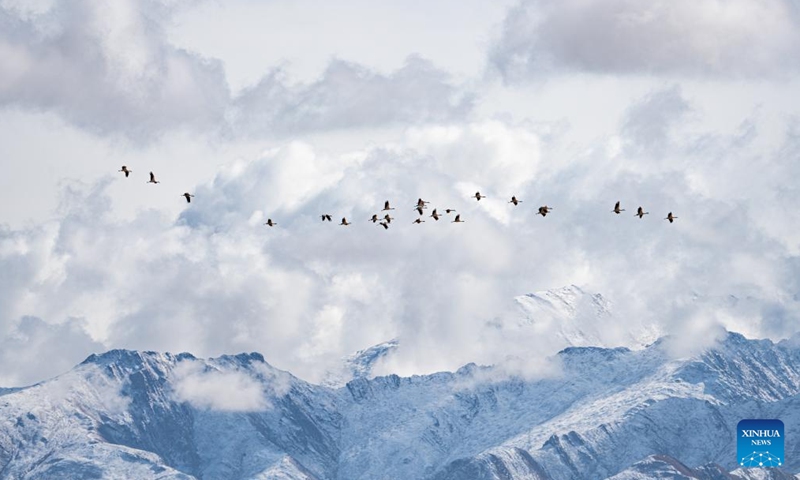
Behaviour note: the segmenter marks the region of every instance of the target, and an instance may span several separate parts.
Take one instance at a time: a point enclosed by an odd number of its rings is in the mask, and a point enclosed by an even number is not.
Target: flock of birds
[[[383,217],[379,217],[379,214],[373,214],[368,221],[381,226],[385,229],[389,229],[389,224],[395,219],[387,212]],[[423,219],[425,211],[428,207],[429,202],[419,198],[414,209],[419,213],[420,217],[414,220],[412,224],[420,224],[426,222]],[[465,223],[460,214],[453,209],[449,208],[444,211],[446,215],[456,213],[455,218],[449,223]],[[539,207],[537,214],[545,217],[553,208],[546,205]],[[435,207],[429,217],[437,221],[443,216]],[[643,207],[639,206],[635,215],[641,219],[645,215],[650,213],[644,211]],[[626,210],[621,208],[620,201],[617,201],[612,212],[618,214]],[[133,172],[127,166],[123,165],[119,171],[124,173],[126,178]],[[678,218],[670,211],[664,219],[672,223]],[[515,206],[524,202],[513,195],[509,202]],[[388,212],[396,209],[390,206],[390,202],[386,200],[382,211]],[[150,179],[147,183],[159,184],[160,182],[156,180],[154,173],[151,171],[149,175]],[[474,198],[478,201],[487,197],[478,191],[470,198]],[[329,214],[321,214],[321,220],[331,222],[333,217]],[[264,224],[270,227],[279,225],[269,217]],[[192,194],[186,192],[181,195],[186,199],[187,203],[191,203]],[[352,224],[344,216],[339,225],[344,226],[348,226]]]

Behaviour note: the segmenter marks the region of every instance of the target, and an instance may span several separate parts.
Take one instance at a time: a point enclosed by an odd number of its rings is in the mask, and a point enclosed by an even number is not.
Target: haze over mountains
[[[66,374],[27,388],[0,390],[0,478],[407,479],[604,479],[675,478],[710,479],[790,478],[800,470],[800,443],[787,441],[785,470],[736,469],[735,426],[743,418],[781,418],[786,425],[786,438],[796,438],[800,405],[800,337],[782,341],[750,340],[729,332],[718,345],[701,353],[677,359],[667,337],[640,349],[569,346],[559,353],[539,376],[516,376],[501,368],[467,365],[457,371],[407,377],[392,375],[369,378],[372,368],[399,346],[395,340],[355,354],[323,385],[311,384],[273,367],[258,352],[201,360],[191,355],[117,350],[91,356]],[[545,309],[561,311],[566,331],[576,333],[569,312],[586,311],[574,303],[589,300],[596,309],[596,325],[611,316],[602,299],[572,287],[517,299],[532,313],[528,319],[534,325]],[[594,340],[590,331],[565,339]]]

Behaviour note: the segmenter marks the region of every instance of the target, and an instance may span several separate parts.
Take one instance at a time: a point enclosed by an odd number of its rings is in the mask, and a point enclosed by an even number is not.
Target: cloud
[[[174,373],[174,395],[176,400],[180,402],[186,402],[199,409],[207,409],[230,412],[242,412],[261,411],[270,407],[260,382],[243,371],[223,371],[204,369],[202,364],[198,362],[181,362],[176,367]]]
[[[674,86],[667,89],[658,90],[651,93],[630,107],[625,114],[621,131],[621,137],[627,140],[625,146],[629,155],[642,156],[660,157],[674,149],[675,140],[672,136],[677,125],[685,120],[690,110],[689,104],[683,96],[678,86]]]
[[[310,84],[288,85],[281,70],[276,70],[266,76],[256,85],[246,89],[234,99],[229,129],[237,135],[258,135],[340,129],[423,122],[442,122],[465,117],[473,108],[474,94],[465,92],[452,84],[448,75],[428,61],[412,55],[401,68],[385,76],[358,64],[341,60],[333,60],[318,80]]]
[[[641,74],[760,78],[780,76],[797,71],[799,64],[794,60],[800,53],[800,13],[790,0],[747,1],[688,0],[639,2],[635,0],[570,0],[566,1],[532,0],[522,2],[507,13],[500,36],[490,50],[490,62],[508,82],[541,79],[554,72],[587,72],[605,74]]]
[[[169,128],[207,129],[221,122],[229,97],[222,64],[170,46],[166,41],[162,22],[180,2],[124,0],[110,4],[79,0],[75,2],[56,2],[48,9],[34,14],[4,5],[0,9],[0,50],[5,60],[0,68],[0,105],[55,112],[78,126],[99,134],[122,132],[134,138],[150,138]]]
[[[717,324],[754,336],[784,337],[797,331],[798,234],[786,226],[800,222],[795,206],[799,136],[792,121],[777,142],[761,136],[758,116],[743,118],[739,129],[708,132],[700,122],[684,122],[687,114],[703,116],[677,87],[653,91],[631,103],[613,135],[567,156],[527,126],[498,121],[417,126],[397,140],[337,155],[303,142],[288,142],[257,157],[224,166],[212,180],[193,189],[196,197],[177,218],[151,207],[128,220],[115,218],[109,206],[118,178],[70,187],[60,217],[43,226],[0,231],[0,265],[5,273],[0,326],[11,332],[25,314],[54,324],[81,317],[88,336],[107,347],[186,351],[205,357],[240,351],[260,351],[275,366],[316,381],[344,355],[396,337],[401,345],[375,372],[409,374],[456,368],[469,362],[509,365],[509,370],[520,371],[520,365],[545,365],[541,359],[557,351],[558,326],[521,327],[514,296],[575,283],[607,297],[620,324],[609,328],[606,342],[625,344],[628,324],[652,326],[663,334],[715,336]],[[431,208],[456,208],[466,223],[453,225],[448,218],[413,226],[413,206],[419,196],[432,202]],[[388,231],[367,221],[388,199],[396,209]],[[354,225],[345,227],[319,220],[321,212],[349,219]],[[534,213],[542,203],[556,207],[545,219]],[[638,204],[651,213],[642,220],[632,217]],[[618,199],[627,210],[620,216],[609,212]],[[662,220],[669,210],[680,218],[674,225]],[[507,202],[512,194],[525,201],[516,208]],[[478,202],[469,197],[477,190],[489,197]],[[277,221],[277,228],[263,226],[266,217]]]
[[[183,130],[207,134],[218,138],[275,137],[300,132],[445,120],[465,115],[472,109],[473,95],[453,83],[446,74],[422,58],[410,57],[404,66],[386,76],[357,64],[334,59],[318,81],[307,84],[292,85],[280,67],[267,73],[259,83],[236,96],[230,92],[223,62],[173,46],[168,39],[168,26],[176,12],[195,3],[187,0],[123,0],[109,4],[87,0],[31,5],[8,1],[0,4],[0,54],[4,60],[0,66],[0,106],[55,113],[75,125],[99,135],[120,135],[138,142],[149,142],[170,131]]]
[[[105,350],[102,344],[93,340],[84,328],[83,322],[76,319],[69,319],[60,324],[48,324],[39,318],[24,316],[9,331],[8,327],[0,339],[0,363],[2,367],[0,377],[0,385],[28,385],[45,379],[45,377],[59,374],[68,371],[84,358],[88,352],[97,352]]]

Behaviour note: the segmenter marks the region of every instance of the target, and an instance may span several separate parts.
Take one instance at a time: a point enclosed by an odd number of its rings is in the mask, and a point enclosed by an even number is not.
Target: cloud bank
[[[694,108],[678,87],[652,91],[632,104],[607,142],[574,156],[555,138],[543,140],[532,127],[493,121],[410,128],[402,140],[334,156],[297,141],[222,168],[213,180],[194,189],[196,197],[176,219],[152,208],[125,222],[113,217],[109,201],[122,177],[72,188],[62,217],[43,227],[0,232],[0,268],[6,272],[0,326],[5,333],[21,329],[24,315],[40,318],[53,328],[81,328],[88,336],[83,345],[192,352],[203,357],[238,351],[260,351],[276,366],[315,381],[342,356],[393,337],[402,345],[380,370],[407,373],[452,369],[469,362],[538,364],[552,352],[551,331],[518,327],[513,296],[574,283],[610,298],[617,318],[653,325],[662,333],[715,332],[719,325],[751,335],[778,338],[796,332],[798,273],[798,236],[789,226],[800,222],[793,200],[800,193],[789,179],[797,177],[800,136],[793,120],[776,144],[760,136],[758,117],[743,119],[742,127],[726,133],[710,133],[679,120]],[[467,223],[453,225],[448,218],[412,226],[417,197],[432,201],[431,207],[457,209]],[[20,359],[4,357],[4,371],[20,371],[8,381],[22,382],[57,372],[43,364],[35,371],[14,370]],[[396,208],[389,231],[367,221],[389,199]],[[44,330],[40,335],[54,356],[75,357]],[[544,219],[534,213],[543,203],[556,209]],[[632,215],[639,204],[651,213],[640,221]],[[617,199],[627,211],[619,216],[609,212]],[[669,210],[680,218],[674,225],[662,220]],[[525,201],[516,208],[507,202],[512,194]],[[321,223],[321,213],[331,213],[337,222]],[[336,225],[344,215],[354,224],[348,228]],[[617,328],[620,344],[626,340],[624,323]],[[479,202],[469,198],[477,190],[488,196]],[[266,217],[278,222],[277,228],[263,226]],[[206,384],[200,381],[192,391],[203,392]]]
[[[605,74],[657,74],[725,78],[735,77],[752,78],[774,77],[797,72],[800,65],[796,60],[800,55],[800,13],[794,3],[788,0],[747,1],[688,0],[639,2],[635,0],[531,0],[522,2],[508,13],[499,36],[490,52],[490,62],[508,82],[540,79],[554,72],[587,72]]]
[[[123,0],[109,4],[89,0],[44,3],[37,8],[20,2],[4,1],[0,6],[0,106],[55,113],[75,125],[100,135],[116,134],[138,142],[151,141],[170,131],[183,130],[227,137],[274,137],[301,132],[393,124],[399,122],[440,121],[462,116],[471,110],[474,95],[453,84],[448,75],[423,59],[411,56],[403,67],[385,76],[363,66],[334,59],[318,81],[308,84],[291,84],[281,67],[271,71],[257,84],[234,96],[226,81],[224,63],[172,45],[167,38],[167,28],[176,11],[193,2],[157,0]]]

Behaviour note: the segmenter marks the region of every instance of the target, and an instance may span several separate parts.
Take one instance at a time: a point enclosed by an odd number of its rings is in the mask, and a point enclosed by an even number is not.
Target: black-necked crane
[[[394,208],[390,207],[390,202],[387,200],[386,199],[383,210],[382,211],[394,210]]]
[[[517,199],[515,196],[512,196],[510,201],[507,203],[513,203],[515,206],[519,204],[517,203],[522,203],[522,201]]]
[[[187,203],[191,203],[191,198],[195,196],[187,192],[181,195],[186,198]]]
[[[620,206],[620,201],[617,201],[615,204],[614,209],[611,211],[614,213],[619,214],[623,211],[625,211],[625,209],[621,209]]]
[[[479,201],[483,198],[486,198],[486,196],[481,195],[480,192],[476,192],[476,194],[470,198],[476,198],[477,201]]]
[[[274,222],[273,222],[271,218],[268,218],[266,223],[264,224],[267,225],[270,227],[276,226],[278,224]]]
[[[391,222],[393,219],[394,218],[389,216],[391,215],[387,214],[384,217],[384,221],[385,219],[386,223],[391,223]]]
[[[413,222],[412,223],[416,224],[420,224],[426,222],[420,218],[418,218]]]
[[[323,222],[326,221],[332,221],[331,215],[329,214],[324,214],[320,215],[320,217]]]
[[[426,208],[426,205],[431,202],[424,201],[422,198],[419,198],[417,203],[417,207]]]
[[[126,178],[129,177],[129,174],[132,173],[132,170],[128,169],[128,167],[124,165],[122,167],[121,165],[121,170],[118,171],[120,172],[124,172]]]
[[[445,210],[446,214],[450,214],[451,213],[456,212],[456,210],[452,209],[447,209]]]
[[[388,223],[384,222],[379,222],[380,225],[384,227],[385,230],[386,228],[388,231],[388,227],[389,229]]]
[[[418,206],[414,209],[420,214],[418,215],[423,215],[423,207],[419,206]]]
[[[546,205],[544,206],[539,207],[537,214],[542,215],[544,218],[553,208]]]
[[[440,217],[437,212],[437,209],[434,209],[431,214],[430,217],[434,218],[435,222],[436,220],[437,222]]]
[[[347,226],[351,224],[351,223],[346,220],[346,217],[343,217],[341,223],[339,225]]]
[[[451,223],[464,223],[464,221],[460,219],[460,214],[457,214],[455,218]]]
[[[151,170],[150,175],[150,180],[147,182],[145,183],[152,183],[154,184],[161,183],[155,179],[155,176],[153,172]]]
[[[645,215],[649,214],[649,212],[644,212],[643,208],[640,206],[639,206],[635,215],[636,217],[637,215],[640,219]]]
[[[671,223],[673,223],[674,220],[678,218],[679,217],[673,216],[672,212],[669,212],[665,220],[667,220]]]
[[[377,223],[379,219],[378,218],[377,214],[373,214],[373,216],[368,220],[374,223]]]

